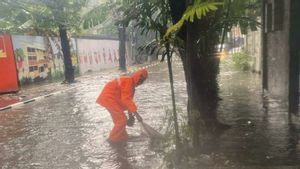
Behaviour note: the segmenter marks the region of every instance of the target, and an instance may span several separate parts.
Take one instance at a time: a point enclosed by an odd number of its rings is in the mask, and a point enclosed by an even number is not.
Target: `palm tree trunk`
[[[196,21],[192,23],[187,23],[186,42],[185,58],[183,64],[186,75],[188,95],[188,105],[189,123],[193,129],[193,143],[194,147],[199,147],[199,141],[200,127],[208,131],[211,131],[219,127],[219,123],[217,119],[217,111],[219,98],[218,95],[219,88],[218,87],[217,77],[219,72],[219,59],[212,54],[213,50],[213,44],[209,38],[203,37],[200,39],[199,35],[199,30],[204,27],[206,21]],[[201,41],[199,44],[199,40]]]

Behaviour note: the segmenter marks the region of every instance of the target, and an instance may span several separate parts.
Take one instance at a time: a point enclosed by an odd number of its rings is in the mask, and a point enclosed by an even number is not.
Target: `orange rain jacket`
[[[99,96],[96,101],[99,104],[106,108],[111,114],[114,126],[110,133],[109,138],[110,141],[124,141],[128,139],[128,135],[126,131],[126,127],[127,119],[124,111],[127,110],[130,112],[136,112],[137,108],[133,100],[134,93],[135,87],[139,85],[141,78],[146,79],[148,75],[147,70],[143,69],[136,72],[131,76],[122,76],[107,83]]]
[[[148,74],[148,73],[146,69],[141,69],[134,73],[133,75],[129,76],[122,76],[107,83],[98,98],[96,102],[102,106],[107,108],[110,109],[117,110],[122,112],[126,110],[128,110],[128,112],[135,112],[137,111],[137,107],[133,100],[135,88],[139,85],[139,81],[142,77],[147,80]]]

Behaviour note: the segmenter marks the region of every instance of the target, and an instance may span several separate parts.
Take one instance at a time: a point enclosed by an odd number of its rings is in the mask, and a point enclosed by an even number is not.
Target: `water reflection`
[[[287,147],[288,155],[289,160],[294,161],[299,161],[300,155],[298,151],[299,151],[300,147],[299,142],[300,144],[300,130],[299,125],[297,128],[297,125],[293,123],[291,118],[290,117],[289,125],[288,134],[287,132],[288,143]]]
[[[222,135],[220,145],[221,143],[220,149],[216,152],[223,153],[229,158],[232,163],[243,165],[278,166],[293,165],[300,165],[299,156],[299,130],[296,129],[299,128],[299,119],[292,122],[289,117],[288,108],[286,102],[284,101],[271,98],[267,95],[263,96],[262,93],[260,80],[261,80],[259,75],[223,69],[223,71],[220,76],[221,90],[221,96],[223,99],[220,105],[219,112],[219,118],[229,123],[234,127]]]
[[[112,158],[113,163],[116,165],[116,169],[132,169],[132,167],[129,162],[128,157],[129,159],[128,152],[126,147],[126,143],[120,144],[112,144],[111,142],[110,146],[112,151],[113,151],[114,155]]]
[[[125,146],[117,147],[111,146],[106,140],[109,132],[113,125],[109,113],[94,102],[105,83],[113,77],[117,77],[117,73],[106,73],[108,74],[95,75],[81,79],[80,88],[33,103],[20,108],[0,113],[0,167],[5,168],[89,168],[114,169],[151,169],[156,167],[165,157],[158,153],[157,144],[152,142],[146,137],[142,135],[138,124],[132,128],[128,128],[129,135],[138,136],[137,140],[128,142]],[[222,100],[218,112],[218,118],[222,121],[229,124],[233,127],[217,136],[212,137],[207,142],[203,152],[212,152],[222,154],[233,164],[270,166],[281,165],[300,165],[299,129],[300,125],[299,119],[288,116],[286,103],[277,100],[262,96],[260,80],[259,75],[228,70],[222,70],[219,81]],[[150,69],[148,81],[136,90],[136,99],[140,113],[148,124],[163,134],[167,129],[169,124],[166,118],[169,113],[165,111],[172,108],[171,101],[167,67],[162,64]],[[180,110],[178,115],[180,123],[186,118],[186,86],[183,74],[182,65],[173,63],[174,67],[175,90],[177,105]]]

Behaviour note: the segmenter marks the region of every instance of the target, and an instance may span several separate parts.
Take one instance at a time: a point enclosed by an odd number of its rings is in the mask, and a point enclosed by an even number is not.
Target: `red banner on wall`
[[[18,86],[17,69],[16,67],[15,60],[13,52],[12,43],[10,35],[0,35],[0,93],[4,93],[9,92],[18,91],[19,87]]]

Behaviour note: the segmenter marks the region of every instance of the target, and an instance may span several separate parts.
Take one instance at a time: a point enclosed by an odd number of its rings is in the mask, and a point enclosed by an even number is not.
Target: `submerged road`
[[[155,151],[149,140],[143,133],[138,124],[128,130],[129,135],[134,137],[126,145],[120,148],[110,146],[106,140],[112,125],[110,114],[94,102],[106,82],[111,79],[118,76],[117,72],[112,74],[103,72],[81,79],[76,88],[61,94],[28,104],[16,109],[0,112],[0,165],[3,169],[22,168],[41,168],[45,169],[60,168],[90,168],[113,169],[154,169],[162,163],[163,156]],[[232,128],[223,133],[217,141],[211,143],[214,152],[222,154],[229,160],[229,166],[300,166],[300,147],[299,143],[300,133],[300,125],[299,121],[288,118],[286,107],[282,102],[261,97],[260,76],[253,74],[234,71],[222,67],[219,79],[221,100],[218,114],[220,120],[233,126]],[[171,108],[171,100],[167,64],[160,64],[149,69],[149,78],[146,83],[136,89],[135,97],[139,112],[147,123],[162,133],[165,132],[170,115],[165,113]],[[186,113],[186,87],[181,64],[174,63],[174,73],[176,100],[179,110],[179,118],[184,118]]]
[[[18,168],[95,168],[107,169],[122,168],[152,168],[156,161],[161,159],[149,146],[149,139],[143,133],[138,123],[133,128],[128,128],[128,133],[135,138],[129,141],[125,147],[121,148],[112,147],[106,140],[111,128],[113,126],[110,115],[106,110],[95,103],[96,98],[107,81],[118,76],[117,72],[115,73],[101,73],[81,79],[77,88],[55,96],[31,103],[19,108],[6,111],[0,113],[0,166],[5,169]],[[139,112],[146,122],[159,131],[163,130],[166,118],[166,111],[171,104],[170,92],[167,68],[164,63],[149,69],[149,78],[144,85],[137,87],[135,97]],[[181,80],[176,83],[181,90],[185,90],[185,85],[180,71],[174,75]]]

